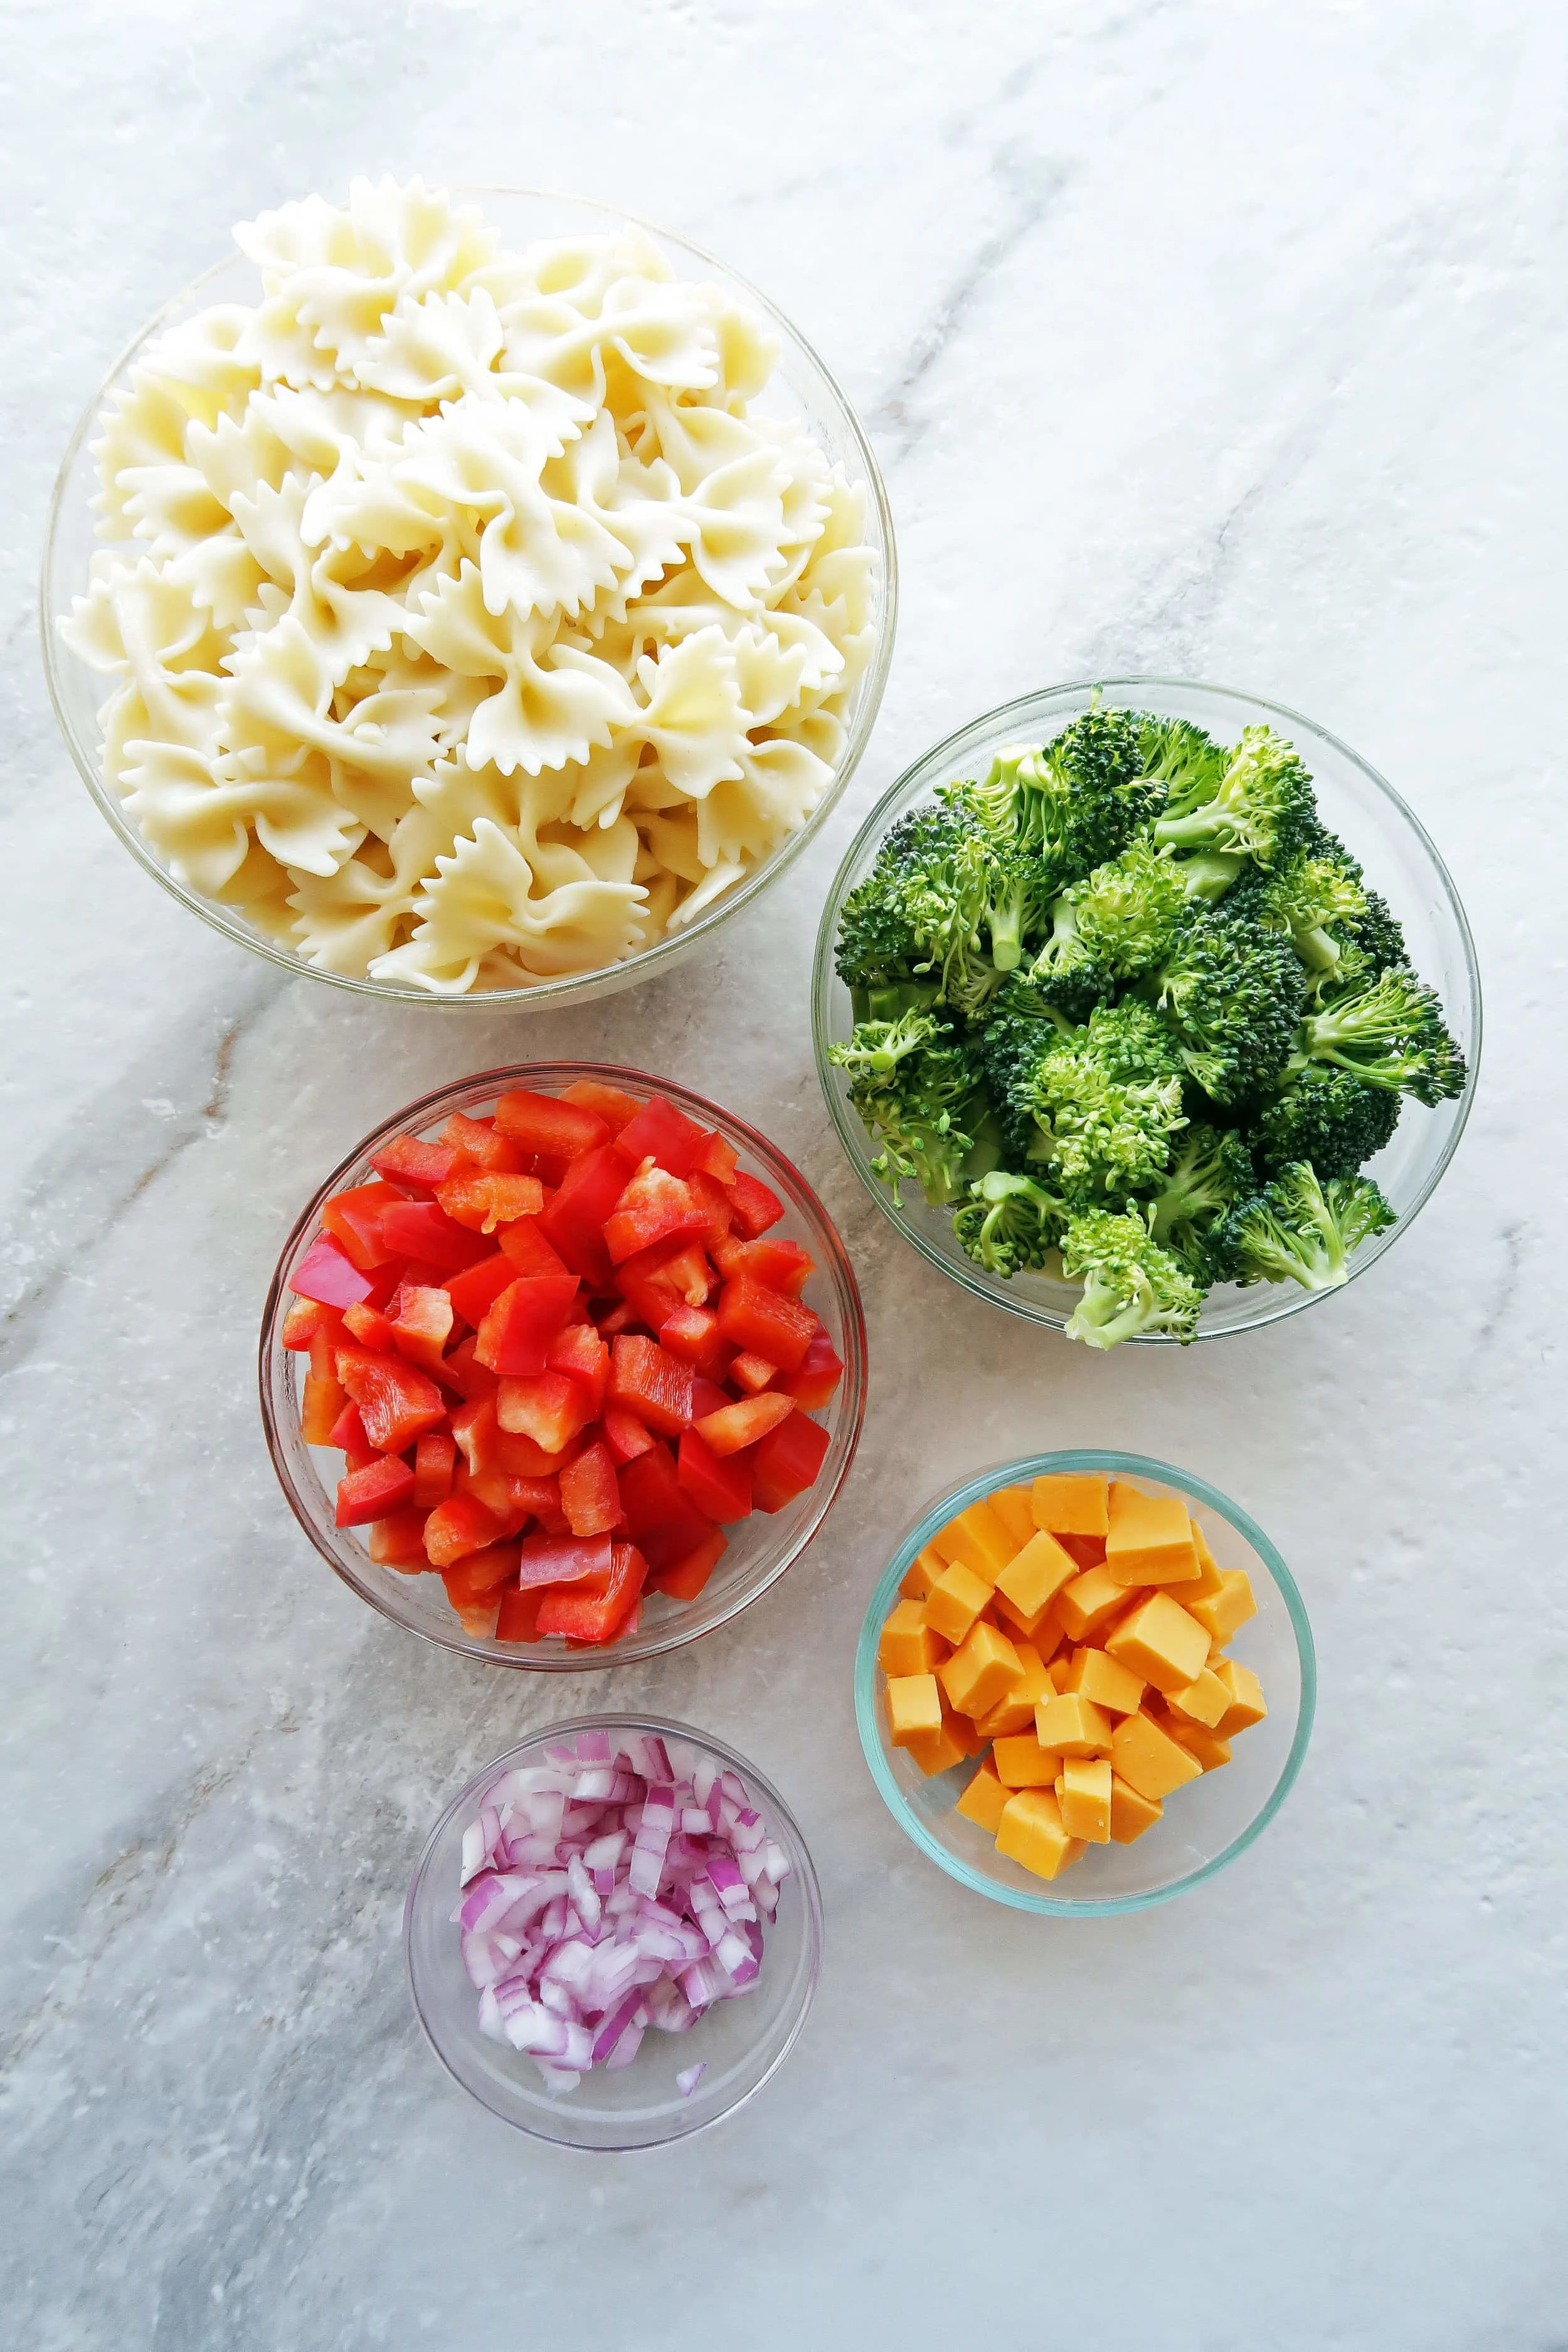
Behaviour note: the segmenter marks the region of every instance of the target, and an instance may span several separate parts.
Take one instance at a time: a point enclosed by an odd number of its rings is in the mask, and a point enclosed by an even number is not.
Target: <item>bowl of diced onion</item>
[[[677,1722],[625,1714],[579,1717],[550,1727],[486,1765],[455,1795],[431,1832],[411,1881],[404,1916],[405,1951],[415,2009],[433,2049],[453,2077],[502,2121],[556,2146],[610,2151],[651,2147],[700,2132],[752,2096],[780,2066],[802,2031],[819,1976],[823,1931],[819,1889],[805,1840],[781,1796],[757,1768],[721,1741]]]
[[[885,686],[896,616],[896,565],[887,499],[865,434],[827,368],[766,297],[687,240],[588,200],[513,188],[446,192],[358,180],[342,207],[309,196],[241,226],[234,251],[172,299],[110,367],[67,447],[50,510],[39,593],[45,674],[68,749],[101,814],[142,867],[216,929],[276,962],[372,998],[460,1005],[554,1004],[610,992],[668,968],[776,879],[825,820],[860,759]]]

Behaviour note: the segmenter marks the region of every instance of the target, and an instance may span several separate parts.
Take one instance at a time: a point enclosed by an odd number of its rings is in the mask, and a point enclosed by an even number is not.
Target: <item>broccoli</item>
[[[1205,1285],[1226,1277],[1230,1265],[1219,1235],[1235,1203],[1256,1192],[1257,1181],[1252,1157],[1237,1132],[1194,1122],[1178,1137],[1172,1163],[1158,1192],[1145,1204],[1151,1234]]]
[[[985,886],[981,920],[989,937],[992,966],[999,975],[1015,971],[1022,960],[1026,942],[1048,928],[1053,890],[1048,871],[1032,853],[1014,847],[992,849],[987,857]]]
[[[954,1213],[954,1231],[966,1254],[991,1272],[1009,1277],[1021,1268],[1043,1265],[1070,1213],[1065,1202],[1029,1176],[996,1168],[970,1184],[967,1196]]]
[[[1011,746],[995,756],[984,778],[953,785],[942,795],[948,806],[963,811],[996,848],[1016,850],[1037,861],[1053,893],[1113,857],[1145,827],[1163,800],[1163,787],[1143,778],[1140,724],[1135,714],[1096,706],[1073,721],[1045,747]]]
[[[901,1206],[901,1182],[913,1179],[932,1206],[951,1202],[962,1194],[975,1125],[984,1110],[981,1066],[973,1048],[950,1026],[927,1014],[909,1014],[898,1024],[858,1024],[848,1043],[829,1046],[829,1060],[851,1072],[850,1098],[881,1149],[870,1163],[874,1172],[890,1186],[895,1202]]]
[[[959,810],[942,805],[916,810],[900,821],[884,842],[870,873],[846,899],[837,943],[837,970],[851,987],[936,972],[939,997],[968,1013],[975,1012],[998,983],[997,975],[981,950],[980,927],[987,907],[988,859],[984,842]]]
[[[1325,1181],[1351,1177],[1390,1141],[1401,1113],[1399,1094],[1365,1085],[1349,1071],[1321,1063],[1310,1066],[1261,1110],[1253,1133],[1261,1165],[1271,1174],[1293,1161],[1308,1160]]]
[[[1141,839],[1069,888],[1054,903],[1052,933],[1031,965],[1030,973],[1058,1002],[1089,988],[1090,1003],[1112,992],[1115,982],[1137,976],[1157,963],[1170,943],[1187,901],[1186,881],[1180,862]]]
[[[1055,1040],[1031,1068],[1023,1069],[1017,1091],[1023,1106],[1033,1111],[1040,1134],[1029,1155],[1046,1160],[1064,1184],[1079,1194],[1119,1197],[1155,1180],[1168,1165],[1171,1136],[1185,1123],[1181,1076],[1160,1024],[1146,1007],[1131,999],[1117,1006],[1098,1006],[1086,1025]]]
[[[1092,1209],[1072,1218],[1059,1244],[1063,1266],[1069,1279],[1084,1279],[1083,1297],[1065,1328],[1067,1336],[1101,1350],[1143,1334],[1165,1334],[1185,1344],[1194,1339],[1204,1290],[1171,1253],[1153,1239],[1143,1218],[1134,1211],[1120,1213]]]
[[[894,1020],[865,1020],[857,1024],[849,1043],[830,1047],[830,1058],[837,1064],[881,1085],[896,1069],[900,1062],[941,1036],[943,1025],[930,1013],[910,1008]]]
[[[1167,796],[1165,814],[1154,824],[1152,837],[1156,845],[1193,850],[1243,853],[1265,866],[1287,862],[1304,844],[1317,819],[1310,774],[1291,747],[1267,727],[1247,728],[1215,786],[1211,764],[1201,764]]]
[[[1025,1097],[1025,1082],[1044,1054],[1071,1030],[1071,1023],[1025,975],[1014,975],[987,1009],[987,1017],[974,1042],[1006,1154],[1016,1160],[1024,1160],[1039,1138],[1034,1114]]]
[[[1341,975],[1347,950],[1343,936],[1336,938],[1329,926],[1341,932],[1367,910],[1367,897],[1355,875],[1333,856],[1321,854],[1314,845],[1284,866],[1259,870],[1237,894],[1232,904],[1244,906],[1262,926],[1289,937],[1302,963],[1315,975]]]
[[[1374,1182],[1359,1175],[1321,1183],[1310,1161],[1290,1163],[1258,1193],[1237,1206],[1227,1222],[1226,1239],[1238,1284],[1290,1279],[1313,1291],[1339,1286],[1349,1278],[1348,1258],[1362,1241],[1394,1223],[1396,1215]]]
[[[1150,984],[1174,1033],[1183,1066],[1215,1104],[1232,1106],[1276,1081],[1296,1045],[1306,991],[1300,961],[1289,942],[1226,906],[1194,916],[1182,929]]]
[[[1396,966],[1332,999],[1304,1020],[1289,1069],[1292,1076],[1321,1060],[1352,1073],[1363,1085],[1408,1093],[1428,1107],[1460,1095],[1467,1076],[1463,1055],[1446,1026],[1437,995],[1407,967]]]
[[[1162,800],[1194,804],[1208,800],[1219,788],[1231,755],[1224,747],[1215,744],[1204,730],[1187,720],[1147,718],[1139,730],[1143,778],[1160,787]]]

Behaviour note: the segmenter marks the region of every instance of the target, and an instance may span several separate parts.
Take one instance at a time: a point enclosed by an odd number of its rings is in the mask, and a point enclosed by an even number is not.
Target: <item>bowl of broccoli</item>
[[[1479,976],[1465,913],[1436,850],[1411,810],[1358,754],[1300,714],[1217,686],[1138,677],[1055,688],[1004,705],[941,742],[907,771],[865,822],[824,908],[813,982],[816,1063],[829,1109],[850,1160],[881,1209],[922,1254],[973,1292],[1100,1349],[1128,1340],[1175,1344],[1260,1326],[1310,1304],[1372,1265],[1428,1199],[1456,1149],[1474,1092],[1481,1025]]]

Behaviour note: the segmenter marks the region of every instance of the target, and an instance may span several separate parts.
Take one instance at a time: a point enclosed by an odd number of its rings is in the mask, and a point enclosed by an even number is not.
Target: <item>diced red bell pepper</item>
[[[419,1435],[446,1419],[446,1403],[438,1388],[427,1376],[396,1356],[380,1356],[357,1348],[342,1348],[337,1354],[338,1377],[359,1407],[370,1443],[384,1453],[400,1454]]]
[[[425,1539],[427,1555],[434,1566],[445,1569],[468,1555],[497,1541],[500,1525],[493,1514],[473,1495],[455,1493],[431,1511],[426,1522]],[[408,1474],[412,1492],[413,1473]]]
[[[677,1471],[681,1485],[696,1507],[708,1517],[721,1524],[731,1524],[748,1516],[752,1508],[752,1474],[750,1459],[742,1453],[721,1458],[691,1427],[680,1435]]]
[[[521,1587],[574,1583],[585,1578],[610,1572],[612,1546],[608,1534],[591,1538],[539,1536],[527,1538],[521,1546],[518,1580]]]
[[[677,1435],[692,1418],[692,1368],[667,1353],[656,1340],[633,1334],[620,1334],[613,1341],[608,1401],[630,1409],[647,1427],[666,1434]]]
[[[557,1192],[541,1214],[540,1223],[549,1242],[570,1267],[598,1286],[607,1286],[611,1266],[602,1230],[626,1184],[626,1167],[617,1146],[607,1143],[584,1152],[571,1163]]]
[[[477,1330],[497,1297],[518,1278],[518,1269],[510,1255],[500,1249],[450,1276],[444,1285],[457,1315]]]
[[[505,1540],[521,1534],[534,1512],[528,1494],[516,1491],[525,1482],[514,1481],[499,1472],[471,1479],[464,1468],[458,1473],[462,1483],[457,1491],[486,1508],[495,1521],[497,1540]]]
[[[289,1277],[288,1288],[299,1297],[313,1300],[340,1309],[371,1297],[373,1286],[332,1238],[323,1236],[313,1243]]]
[[[345,1454],[350,1469],[363,1467],[375,1458],[378,1451],[370,1443],[357,1405],[351,1399],[345,1402],[326,1441],[330,1446]]]
[[[431,1565],[424,1546],[425,1511],[417,1507],[399,1509],[371,1524],[367,1541],[372,1560],[413,1575],[429,1570]]]
[[[558,1471],[562,1461],[559,1452],[547,1451],[523,1432],[508,1432],[498,1428],[496,1442],[496,1466],[511,1477],[539,1481],[546,1479]]]
[[[395,1455],[387,1455],[363,1467],[350,1471],[338,1484],[334,1523],[340,1528],[361,1525],[384,1518],[411,1501],[415,1475],[407,1464]]]
[[[697,1167],[683,1180],[694,1202],[703,1210],[707,1221],[706,1231],[700,1238],[704,1247],[711,1251],[731,1233],[732,1213],[728,1195],[721,1182]]]
[[[590,1322],[567,1324],[550,1342],[545,1369],[563,1373],[584,1387],[595,1416],[599,1412],[606,1392],[610,1368],[610,1349]]]
[[[526,1152],[570,1161],[608,1140],[609,1126],[596,1112],[580,1104],[522,1088],[505,1092],[497,1101],[495,1116],[498,1130]]]
[[[752,1465],[754,1506],[772,1514],[814,1485],[830,1444],[827,1430],[797,1410],[760,1443],[746,1458]]]
[[[477,1334],[471,1334],[444,1358],[440,1376],[444,1382],[470,1402],[494,1396],[499,1384],[498,1376],[479,1362],[476,1356]]]
[[[450,1428],[455,1446],[460,1450],[470,1475],[479,1476],[501,1467],[499,1446],[500,1433],[495,1393],[482,1398],[467,1402],[452,1412]]]
[[[604,1576],[580,1581],[566,1591],[551,1591],[542,1598],[536,1622],[539,1635],[560,1634],[571,1640],[596,1643],[609,1643],[621,1632],[642,1591],[647,1572],[647,1561],[637,1547],[623,1543],[613,1546],[610,1569]]]
[[[569,1271],[564,1263],[547,1239],[534,1217],[525,1216],[501,1228],[498,1236],[501,1250],[511,1262],[515,1275],[563,1275]]]
[[[617,1465],[629,1462],[650,1448],[655,1441],[642,1423],[623,1407],[607,1403],[604,1410],[601,1425],[605,1443]]]
[[[453,1113],[442,1132],[442,1142],[471,1163],[492,1173],[521,1173],[523,1155],[498,1130],[493,1120],[479,1120],[461,1113]]]
[[[604,1227],[604,1239],[613,1263],[618,1265],[643,1251],[687,1234],[706,1234],[708,1214],[679,1179],[650,1162],[637,1172],[625,1187]]]
[[[301,1401],[300,1434],[306,1445],[326,1445],[331,1444],[331,1430],[348,1401],[347,1392],[333,1374],[310,1372],[304,1381]]]
[[[444,1287],[404,1285],[395,1295],[389,1328],[396,1351],[438,1379],[445,1376],[444,1349],[454,1328],[455,1313],[452,1299]]]
[[[728,1379],[748,1395],[759,1394],[778,1378],[779,1368],[767,1359],[752,1351],[745,1350],[735,1356],[729,1368]]]
[[[380,1310],[363,1303],[357,1303],[344,1311],[343,1321],[344,1328],[358,1345],[374,1352],[391,1352],[395,1343],[390,1319]]]
[[[705,1308],[682,1304],[658,1328],[658,1344],[711,1380],[723,1380],[732,1353],[719,1327],[717,1317]]]
[[[722,1457],[739,1453],[758,1443],[796,1410],[794,1399],[773,1391],[726,1405],[693,1423],[693,1428],[715,1454]]]
[[[638,1112],[640,1105],[636,1098],[616,1088],[591,1079],[578,1079],[563,1090],[560,1099],[563,1103],[574,1104],[596,1115],[603,1120],[612,1136],[617,1135]]]
[[[717,1286],[717,1276],[701,1246],[695,1241],[689,1241],[665,1256],[656,1274],[658,1282],[673,1292],[680,1302],[696,1307],[707,1305]]]
[[[456,1607],[479,1601],[484,1597],[496,1595],[510,1582],[516,1571],[518,1546],[503,1541],[471,1553],[441,1572],[448,1598]]]
[[[636,1458],[621,1466],[617,1474],[624,1517],[632,1535],[656,1571],[684,1559],[710,1535],[713,1524],[695,1505],[679,1479],[675,1458],[665,1444],[658,1442]]]
[[[810,1342],[800,1368],[779,1383],[784,1392],[793,1397],[802,1410],[810,1413],[828,1404],[843,1376],[844,1367],[826,1330],[819,1330]]]
[[[685,1601],[695,1599],[704,1588],[717,1562],[726,1549],[728,1539],[721,1528],[716,1527],[684,1558],[649,1576],[649,1586],[675,1599]]]
[[[501,1377],[496,1408],[501,1430],[531,1436],[546,1453],[559,1454],[593,1416],[592,1402],[580,1382],[561,1372],[546,1370],[536,1376]]]
[[[612,1305],[595,1308],[594,1319],[602,1336],[608,1341],[620,1333],[637,1327],[642,1320],[631,1304],[623,1298]],[[668,1296],[664,1295],[661,1301],[668,1312]]]
[[[664,1282],[661,1266],[645,1267],[645,1257],[640,1256],[617,1271],[616,1283],[623,1295],[627,1312],[626,1326],[643,1325],[655,1333],[683,1301],[679,1292]],[[660,1254],[657,1249],[646,1255],[656,1261]]]
[[[537,1621],[542,1596],[540,1588],[524,1589],[507,1586],[501,1592],[495,1634],[496,1640],[512,1643],[532,1642],[537,1637]]]
[[[784,1296],[798,1300],[815,1264],[809,1254],[793,1241],[774,1236],[731,1244],[721,1268],[728,1279],[745,1274]]]
[[[784,1215],[784,1205],[767,1185],[743,1171],[739,1171],[726,1186],[737,1229],[747,1238],[756,1238]]]
[[[307,1350],[322,1326],[330,1311],[336,1320],[335,1310],[328,1310],[320,1302],[305,1297],[295,1297],[286,1311],[279,1333],[282,1347],[292,1351]]]
[[[444,1212],[461,1225],[491,1235],[499,1226],[538,1213],[543,1204],[543,1188],[534,1175],[493,1173],[482,1171],[461,1170],[438,1188],[435,1198]]]
[[[577,1277],[570,1275],[517,1276],[489,1307],[479,1328],[476,1350],[477,1360],[500,1374],[536,1375],[544,1372],[549,1343],[561,1329],[578,1290]]]
[[[458,1155],[446,1144],[426,1142],[407,1135],[395,1137],[371,1158],[377,1173],[395,1185],[429,1193],[451,1177],[458,1164]]]
[[[493,1638],[499,1617],[500,1601],[509,1589],[504,1587],[496,1591],[482,1595],[474,1602],[451,1601],[453,1611],[466,1633],[473,1639],[488,1641]]]
[[[702,1151],[707,1139],[706,1132],[664,1097],[651,1097],[616,1139],[619,1151],[634,1167],[650,1156],[661,1169],[677,1177],[684,1177]]]
[[[396,1188],[378,1180],[367,1184],[351,1188],[329,1200],[321,1212],[323,1226],[360,1271],[368,1273],[403,1253],[398,1244],[387,1241],[383,1227],[384,1212],[389,1207],[409,1204]]]
[[[472,1265],[490,1254],[483,1239],[451,1219],[435,1201],[412,1202],[399,1201],[381,1213],[381,1231],[389,1253],[421,1261],[426,1265],[456,1272]]]
[[[787,1370],[798,1370],[819,1324],[812,1310],[767,1288],[745,1273],[725,1284],[718,1307],[720,1325],[726,1338],[740,1349],[756,1351]]]
[[[590,1536],[607,1532],[620,1523],[621,1507],[615,1465],[605,1444],[596,1441],[577,1455],[560,1474],[560,1505],[574,1536]]]
[[[324,1323],[311,1339],[309,1355],[310,1370],[318,1378],[336,1378],[336,1355],[339,1348],[344,1344],[345,1328],[342,1315],[334,1310],[324,1310],[332,1319]]]
[[[691,1417],[692,1423],[726,1407],[733,1401],[726,1391],[701,1374],[698,1373],[693,1376]]]
[[[701,1150],[693,1164],[693,1171],[699,1171],[721,1184],[732,1183],[738,1165],[738,1158],[735,1149],[715,1129],[705,1134]]]
[[[420,1436],[416,1446],[414,1503],[416,1507],[426,1511],[446,1499],[452,1488],[457,1450],[455,1439],[448,1432],[434,1431]]]

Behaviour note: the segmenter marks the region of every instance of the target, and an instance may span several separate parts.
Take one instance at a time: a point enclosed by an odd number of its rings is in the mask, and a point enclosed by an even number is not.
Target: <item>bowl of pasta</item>
[[[821,824],[859,761],[882,695],[894,633],[897,570],[886,496],[866,436],[827,369],[768,299],[695,246],[589,200],[498,188],[463,195],[362,179],[341,207],[311,195],[237,228],[237,251],[174,299],[112,367],[66,450],[49,517],[40,593],[45,672],[65,740],[101,813],[142,866],[217,930],[276,961],[366,996],[446,1004],[557,1002],[614,992],[678,961],[778,876]]]

